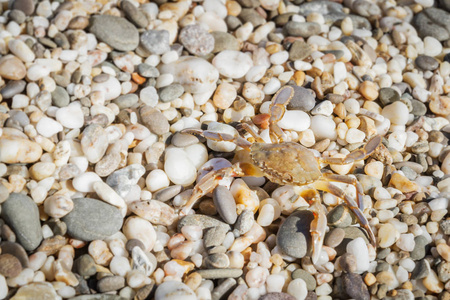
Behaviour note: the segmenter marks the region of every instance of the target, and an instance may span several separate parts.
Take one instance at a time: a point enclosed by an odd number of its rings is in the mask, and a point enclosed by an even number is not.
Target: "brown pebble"
[[[89,24],[89,18],[85,16],[76,16],[70,20],[68,27],[70,29],[85,29]]]
[[[36,251],[43,252],[48,256],[52,255],[59,251],[63,246],[67,244],[67,238],[66,238],[62,236],[58,235],[56,236],[50,237],[43,240],[41,244]]]
[[[15,277],[19,275],[22,270],[22,266],[18,258],[11,254],[5,253],[7,254],[4,254],[0,255],[0,274],[8,278],[11,277]]]
[[[336,228],[334,229],[326,235],[325,241],[325,245],[329,247],[334,248],[338,246],[343,240],[345,236],[345,231],[341,228]]]
[[[359,85],[359,91],[366,100],[372,101],[377,99],[379,94],[377,85],[374,82],[370,81],[365,81]]]

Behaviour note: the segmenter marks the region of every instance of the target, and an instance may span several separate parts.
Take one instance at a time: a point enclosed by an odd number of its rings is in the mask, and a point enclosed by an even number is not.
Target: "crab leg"
[[[251,145],[251,143],[243,138],[239,137],[240,136],[236,137],[229,134],[214,132],[206,130],[196,129],[184,129],[179,132],[195,135],[199,135],[211,140],[216,141],[224,141],[233,142],[237,145],[248,150],[250,149]]]
[[[344,193],[344,191],[336,186],[331,184],[331,183],[324,180],[319,180],[313,183],[313,184],[316,189],[324,191],[332,194],[340,198],[344,199],[347,205],[357,218],[361,226],[365,228],[368,234],[372,244],[375,248],[376,244],[376,239],[374,234],[369,224],[367,219],[357,205],[354,199]]]
[[[272,99],[272,103],[270,106],[270,117],[269,121],[270,137],[273,143],[283,142],[285,139],[285,135],[282,130],[276,123],[283,118],[285,111],[286,106],[294,96],[294,88],[290,86],[284,86],[274,95]]]
[[[343,158],[321,157],[320,160],[321,162],[329,164],[337,164],[339,165],[352,163],[352,162],[365,159],[372,154],[381,143],[381,136],[377,135],[369,140],[365,146],[361,149],[356,150],[350,153]]]
[[[224,168],[219,170],[213,171],[204,176],[195,186],[192,194],[190,198],[180,212],[180,216],[186,215],[199,199],[211,192],[218,186],[220,180],[226,177],[233,177],[256,176],[263,176],[262,172],[255,166],[251,164],[247,163],[236,163],[230,167]]]
[[[357,180],[358,179],[348,176],[329,173],[323,173],[322,176],[327,180],[333,182],[339,182],[349,184],[354,186],[356,190],[357,198],[357,202],[358,206],[361,211],[364,211],[363,195],[364,195],[363,189],[361,185]]]
[[[259,135],[249,124],[245,123],[239,123],[236,127],[236,128],[239,132],[240,129],[242,129],[247,132],[254,138],[256,142],[261,143],[265,143],[265,142]]]

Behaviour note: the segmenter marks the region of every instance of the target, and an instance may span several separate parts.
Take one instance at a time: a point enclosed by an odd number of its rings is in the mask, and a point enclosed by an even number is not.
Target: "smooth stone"
[[[238,217],[236,222],[234,225],[234,229],[238,234],[242,235],[248,232],[252,227],[255,221],[253,211],[249,209],[246,209],[242,211],[242,212]]]
[[[159,70],[155,67],[149,65],[145,63],[142,63],[137,66],[137,71],[140,76],[147,78],[156,78],[160,75]]]
[[[118,290],[124,287],[125,285],[125,278],[121,276],[108,276],[101,278],[97,283],[97,290],[102,293],[110,292]]]
[[[411,101],[412,109],[411,113],[415,116],[423,116],[426,114],[427,110],[427,108],[425,104],[420,101],[413,99]]]
[[[74,260],[73,269],[73,271],[84,277],[94,276],[97,272],[95,262],[91,255],[87,254],[84,254]]]
[[[154,299],[157,300],[196,300],[197,298],[196,294],[192,290],[192,289],[183,283],[175,281],[166,281],[158,286],[155,292]]]
[[[309,291],[312,291],[316,289],[317,283],[315,278],[307,271],[303,269],[295,269],[297,270],[293,271],[291,275],[292,279],[295,279],[300,278],[305,281],[307,287]]]
[[[13,55],[7,55],[0,58],[0,76],[1,76],[5,79],[16,80],[20,80],[24,78],[27,73],[27,70],[23,62],[19,59]]]
[[[217,211],[221,217],[225,222],[229,224],[235,224],[237,217],[236,207],[236,203],[234,198],[229,189],[224,186],[219,185],[214,189],[213,194],[213,200],[216,207]]]
[[[312,53],[312,49],[310,45],[303,41],[298,40],[294,42],[289,49],[289,59],[293,61],[298,60],[302,60],[306,58]],[[296,87],[295,85],[294,88]]]
[[[172,101],[178,98],[184,93],[184,89],[182,85],[180,84],[172,84],[163,88],[158,91],[160,99],[163,103],[171,102]]]
[[[444,41],[450,39],[450,13],[440,9],[434,7],[430,7],[425,9],[414,17],[413,24],[422,38],[429,36],[436,38],[439,41]]]
[[[168,201],[180,193],[183,189],[184,188],[180,185],[173,185],[158,191],[155,193],[154,193],[152,198],[156,200],[164,202]]]
[[[295,300],[298,299],[293,296],[286,293],[278,292],[272,292],[261,296],[261,297],[258,298],[258,300]],[[310,300],[312,300],[311,298]]]
[[[121,296],[117,295],[101,294],[95,294],[93,295],[82,295],[71,298],[71,300],[125,300],[125,298]]]
[[[12,2],[11,9],[16,9],[21,11],[26,14],[25,15],[29,16],[32,15],[35,9],[35,2],[32,0],[15,0],[13,1]]]
[[[450,262],[441,262],[437,267],[437,273],[438,277],[441,282],[448,282],[450,279]]]
[[[348,206],[342,205],[338,205],[330,211],[327,215],[327,220],[329,224],[338,228],[343,228],[347,227],[351,225],[353,221],[351,213],[347,207]]]
[[[8,278],[9,277],[15,277],[19,275],[22,270],[22,266],[18,258],[11,254],[7,253],[5,254],[0,254],[0,274]]]
[[[370,294],[367,287],[363,281],[360,275],[353,273],[345,273],[343,276],[343,281],[345,288],[346,293],[352,298],[354,299],[369,300],[370,298]]]
[[[213,36],[214,40],[214,49],[211,51],[214,53],[218,53],[225,50],[231,50],[238,51],[240,48],[239,42],[232,34],[224,32],[216,31],[210,33]]]
[[[227,224],[212,217],[204,215],[194,214],[196,215],[188,215],[182,218],[178,223],[178,232],[181,232],[182,227],[190,225],[199,226],[204,230],[212,227],[221,226],[225,228],[229,231],[231,227]]]
[[[342,229],[345,231],[345,236],[343,240],[335,249],[337,253],[338,256],[342,255],[347,252],[346,250],[349,243],[359,237],[363,238],[367,245],[369,242],[368,236],[364,229],[357,227],[350,226]]]
[[[140,42],[143,47],[152,54],[160,55],[170,51],[170,41],[169,32],[166,30],[148,30],[141,34],[140,38]]]
[[[252,27],[257,27],[266,23],[266,21],[256,10],[252,9],[244,8],[238,16],[238,17],[244,24],[248,22],[249,22],[254,26]]]
[[[197,144],[199,141],[199,139],[193,135],[189,134],[185,134],[178,132],[172,136],[171,142],[174,146],[182,148],[192,145]]]
[[[163,113],[159,110],[155,108],[148,106],[143,106],[139,111],[143,124],[153,133],[158,135],[162,135],[170,131],[170,125],[167,119]]]
[[[212,52],[214,48],[215,41],[213,36],[199,24],[194,24],[183,27],[180,31],[178,38],[182,45],[192,54],[198,56],[203,56],[208,54]]]
[[[65,89],[59,86],[56,86],[55,90],[51,93],[52,99],[52,104],[58,107],[65,107],[70,103],[70,99],[69,95]]]
[[[411,279],[416,279],[414,280],[422,279],[428,276],[430,272],[430,267],[429,263],[426,259],[423,259],[416,261],[415,266],[412,272],[411,273]]]
[[[379,92],[379,99],[383,105],[387,105],[400,100],[400,96],[396,90],[391,88],[381,88]]]
[[[95,15],[90,18],[90,32],[94,34],[99,40],[104,42],[119,51],[131,51],[137,48],[139,41],[139,33],[135,26],[124,18],[110,15]]]
[[[144,12],[143,12],[133,4],[129,1],[123,1],[119,4],[127,18],[128,19],[139,28],[143,28],[147,27],[149,22]]]
[[[319,24],[310,22],[302,22],[304,23],[293,21],[289,21],[283,28],[284,32],[288,35],[290,36],[307,38],[311,36],[319,34],[321,30],[321,28]]]
[[[0,91],[1,96],[5,99],[9,99],[16,95],[21,93],[25,90],[26,84],[27,83],[23,80],[10,80]]]
[[[29,197],[25,195],[16,193],[12,193],[4,203],[2,203],[2,207],[1,216],[14,232],[18,241],[26,250],[31,251],[37,248],[43,239],[40,222],[39,213],[36,203]]]
[[[229,230],[225,227],[221,226],[217,226],[210,228],[205,231],[203,239],[204,245],[207,248],[215,247],[216,246],[220,246],[223,242],[225,238],[228,231]]]
[[[15,295],[11,299],[16,300],[29,299],[27,300],[50,299],[61,299],[57,294],[53,286],[48,282],[32,282],[28,284],[19,288]]]
[[[308,254],[308,249],[310,249],[311,242],[310,229],[311,223],[314,218],[313,213],[307,210],[301,210],[293,213],[288,216],[288,217],[280,227],[277,234],[277,244],[283,252],[290,256],[297,258],[301,258]]]
[[[411,259],[415,260],[419,260],[424,258],[427,252],[426,249],[427,249],[428,241],[424,236],[420,235],[414,238],[415,244],[414,250],[410,252],[410,255]]]
[[[135,94],[125,94],[127,95],[122,95],[112,101],[114,103],[121,109],[129,108],[138,102],[139,100],[138,96]]]
[[[441,229],[444,233],[446,235],[450,235],[450,220],[442,220],[439,225]]]
[[[299,86],[293,85],[292,86],[294,89],[294,95],[286,107],[290,110],[301,110],[307,112],[308,112],[314,108],[316,102],[314,97],[312,93],[307,89]]]
[[[86,126],[82,133],[81,142],[81,147],[85,155],[89,162],[95,163],[99,162],[106,152],[108,145],[108,138],[106,133],[104,129],[100,125],[96,124],[93,124]]]
[[[29,259],[26,251],[19,243],[7,241],[4,241],[0,243],[0,249],[2,254],[10,254],[15,256],[20,262],[23,269],[29,267]]]
[[[328,246],[329,247],[335,248],[336,247],[342,242],[345,236],[345,231],[341,228],[335,228],[328,233],[327,233],[325,237],[324,244]]]
[[[206,267],[209,268],[216,268],[221,269],[226,268],[229,266],[230,262],[228,256],[224,253],[215,253],[206,257],[204,262]]]
[[[120,197],[126,197],[132,188],[132,186],[137,184],[138,180],[144,175],[145,171],[144,165],[136,164],[131,164],[124,168],[117,170],[107,177],[106,182],[109,186],[115,190]]]
[[[425,71],[433,71],[439,67],[439,62],[434,58],[430,56],[424,55],[419,55],[415,60],[415,62],[416,66]]]
[[[104,202],[95,199],[87,198],[73,198],[74,209],[61,219],[67,224],[67,232],[71,237],[85,241],[101,240],[106,238],[119,231],[123,223],[123,218],[120,212],[120,210]]]
[[[247,73],[253,65],[251,57],[239,51],[229,50],[224,50],[216,55],[212,61],[212,63],[214,66],[222,76],[233,78],[240,78],[246,75]]]
[[[197,270],[196,272],[200,274],[201,275],[203,279],[215,279],[232,278],[236,278],[240,277],[243,273],[243,270],[239,269],[233,269],[229,268],[231,269],[207,269]]]

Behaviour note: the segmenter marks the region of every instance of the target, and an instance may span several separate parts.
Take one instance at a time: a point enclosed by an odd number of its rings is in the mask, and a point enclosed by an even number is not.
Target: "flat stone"
[[[0,76],[1,76],[5,79],[16,80],[20,80],[24,78],[26,76],[27,70],[24,64],[20,59],[13,55],[7,55],[0,58]]]
[[[213,194],[213,200],[218,213],[224,221],[229,224],[234,224],[237,218],[236,205],[235,199],[229,189],[224,186],[219,185],[214,189]]]
[[[73,266],[73,271],[84,277],[89,277],[95,275],[97,272],[95,262],[91,255],[87,254],[83,254],[85,255],[82,255],[76,259],[75,260]]]
[[[311,249],[311,245],[310,226],[314,218],[313,213],[307,210],[300,210],[290,214],[288,217],[280,227],[277,234],[277,244],[283,252],[290,256],[297,258],[301,258],[308,254],[308,249]]]
[[[152,198],[156,200],[164,202],[168,201],[177,195],[183,190],[183,186],[179,185],[173,185],[158,191],[155,193],[154,193]]]
[[[15,277],[19,275],[22,270],[22,266],[18,258],[11,254],[7,253],[0,255],[0,274],[8,278],[9,277]]]
[[[138,8],[129,1],[123,1],[119,4],[128,20],[129,20],[135,25],[140,28],[144,28],[148,26],[148,22],[149,22],[145,14]]]
[[[16,9],[21,11],[26,14],[25,15],[29,16],[32,15],[35,9],[35,2],[32,0],[15,0],[13,1],[12,2],[11,9]]]
[[[310,45],[303,41],[298,40],[293,43],[289,49],[289,59],[293,61],[298,60],[302,60],[306,58],[312,53],[312,49]]]
[[[199,141],[199,139],[193,135],[184,133],[176,132],[172,137],[171,142],[174,146],[183,148],[192,145],[197,144]]]
[[[166,30],[148,30],[141,34],[140,38],[140,42],[143,47],[152,54],[160,55],[170,51],[169,32]]]
[[[70,102],[70,98],[68,92],[63,88],[59,86],[56,86],[55,90],[51,93],[52,99],[52,104],[58,107],[64,107],[68,106]]]
[[[334,208],[327,214],[327,218],[328,224],[339,228],[344,228],[350,226],[352,223],[352,216],[347,206],[343,205],[339,205]]]
[[[182,85],[180,84],[174,83],[159,90],[158,93],[161,101],[165,103],[170,102],[180,97],[184,93],[184,89]]]
[[[153,133],[158,135],[162,135],[170,131],[170,125],[167,119],[161,111],[155,108],[148,106],[143,106],[139,111],[143,124],[147,126],[148,129]]]
[[[53,287],[49,282],[31,282],[24,286],[20,287],[15,295],[10,299],[18,299],[16,300],[24,299],[28,299],[32,300],[37,299],[45,299],[43,300],[52,299],[58,299],[60,298]]]
[[[430,56],[424,55],[419,55],[415,60],[415,62],[416,66],[425,71],[430,70],[428,71],[433,71],[439,67],[439,62],[434,58]]]
[[[428,243],[427,239],[424,236],[420,235],[421,236],[416,236],[414,239],[415,243],[415,247],[414,247],[413,251],[410,252],[410,255],[411,259],[415,260],[419,260],[424,258],[426,254],[427,251],[426,250]]]
[[[345,236],[345,231],[341,228],[335,228],[328,233],[327,233],[325,237],[324,244],[330,247],[334,248],[338,246],[343,240]]]
[[[142,63],[137,66],[137,71],[140,76],[147,78],[155,78],[159,76],[160,74],[159,70],[155,67],[149,65],[145,63]]]
[[[303,22],[289,21],[283,28],[284,32],[288,35],[290,36],[307,38],[311,36],[319,34],[321,29],[320,25],[316,23],[308,22]]]
[[[228,256],[224,253],[215,253],[206,257],[204,261],[206,267],[209,268],[216,268],[220,269],[229,267],[230,262]]]
[[[361,275],[354,273],[345,273],[343,276],[343,281],[345,288],[346,293],[352,298],[354,299],[369,300],[370,298],[370,294],[367,287],[364,283],[361,277]]]
[[[315,289],[317,285],[316,279],[307,271],[302,269],[296,269],[291,275],[292,279],[296,279],[299,278],[305,281],[306,285],[308,290],[311,291],[315,290]]]
[[[218,53],[224,50],[234,50],[238,51],[240,47],[238,41],[232,34],[224,32],[215,31],[210,33],[213,36],[214,40],[214,49],[211,51],[214,53]]]
[[[112,101],[114,103],[121,109],[129,108],[137,103],[139,100],[138,96],[135,94],[125,94],[127,95],[122,95]]]
[[[1,96],[2,94],[3,99],[9,99],[16,95],[21,93],[25,90],[26,84],[27,83],[23,80],[10,80],[0,91]]]
[[[349,226],[350,227],[342,228],[345,232],[345,236],[343,240],[335,249],[337,253],[337,255],[342,255],[347,252],[346,251],[347,244],[351,241],[359,237],[362,237],[366,243],[367,245],[369,242],[368,236],[367,234],[364,229],[363,229],[359,227]]]
[[[444,41],[450,39],[450,13],[440,9],[434,7],[430,7],[425,9],[414,17],[413,24],[419,33],[420,37],[424,38],[427,36],[431,36],[435,38],[440,41]]]
[[[198,271],[195,271],[201,275],[203,279],[214,279],[233,278],[237,278],[239,277],[243,274],[243,270],[239,269],[233,269],[229,268],[231,269],[210,269],[196,270]]]
[[[412,99],[411,101],[412,109],[411,113],[415,116],[423,116],[426,114],[427,110],[427,108],[425,104],[418,100]]]
[[[106,238],[119,231],[122,226],[123,218],[119,209],[96,199],[86,198],[74,198],[73,201],[74,207],[72,211],[62,219],[67,225],[68,234],[72,237],[84,241],[101,240]]]
[[[43,239],[40,222],[38,209],[36,203],[29,197],[25,195],[16,193],[12,193],[2,205],[1,217],[12,229],[16,235],[18,241],[26,250],[31,251],[37,248]]]
[[[287,106],[288,110],[301,110],[307,112],[308,112],[314,108],[316,102],[314,97],[311,92],[307,89],[299,86],[293,85],[292,86],[294,89],[294,95],[292,99],[290,101]]]
[[[137,48],[139,41],[139,34],[135,26],[124,18],[114,16],[110,15],[95,15],[90,18],[91,22],[90,27],[90,32],[94,34],[99,40],[104,42],[112,47],[117,50],[122,51],[131,51]]]
[[[381,88],[379,92],[379,99],[383,105],[387,105],[400,100],[400,96],[397,91],[391,88]]]
[[[194,24],[183,27],[180,31],[178,38],[181,43],[188,51],[194,55],[199,56],[203,56],[208,54],[212,52],[214,48],[215,41],[213,36],[199,24]]]
[[[175,281],[166,281],[158,286],[155,292],[154,299],[157,300],[193,300],[197,299],[196,294],[192,291],[190,287],[183,283]]]
[[[242,235],[249,231],[253,225],[255,221],[253,211],[249,209],[246,209],[242,211],[242,212],[238,217],[236,222],[234,225],[234,230],[240,235]]]
[[[211,228],[212,227],[221,226],[225,228],[229,231],[231,227],[227,224],[210,216],[195,214],[196,215],[188,215],[182,218],[178,223],[178,232],[181,232],[181,228],[187,225],[194,225],[199,226],[203,229]]]
[[[258,300],[295,300],[297,299],[293,296],[286,293],[278,292],[271,292],[273,293],[268,293],[260,297]]]
[[[19,244],[14,242],[5,241],[0,244],[0,249],[2,254],[10,254],[15,256],[20,262],[22,266],[22,268],[28,268],[29,265],[29,261],[28,256],[24,248]]]
[[[238,18],[245,24],[246,22],[250,22],[255,28],[266,23],[266,21],[256,10],[247,8],[244,8],[239,15]]]
[[[102,293],[114,291],[118,290],[124,287],[125,285],[125,278],[121,276],[108,276],[101,278],[97,283],[97,290]]]
[[[204,244],[205,248],[209,248],[221,245],[223,242],[225,238],[228,231],[225,227],[221,226],[218,226],[210,228],[209,229],[205,231],[203,239]]]

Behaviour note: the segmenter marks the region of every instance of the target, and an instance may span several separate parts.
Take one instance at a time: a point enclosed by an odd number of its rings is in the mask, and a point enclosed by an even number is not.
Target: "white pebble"
[[[240,78],[246,75],[247,73],[253,65],[253,62],[250,56],[242,52],[233,50],[224,50],[215,56],[212,63],[217,69],[222,76],[233,78]]]
[[[84,115],[82,110],[79,104],[75,102],[74,102],[65,107],[60,108],[56,112],[56,120],[63,126],[70,129],[81,128],[84,124]]]
[[[287,293],[294,297],[298,300],[304,300],[306,297],[308,293],[307,286],[304,280],[300,278],[299,278],[292,280],[289,284],[287,289]]]
[[[368,249],[365,242],[363,238],[359,237],[358,237],[347,244],[347,249],[346,247],[347,253],[353,254],[356,258],[356,269],[355,273],[361,274],[369,269],[369,254]]]
[[[55,134],[63,130],[63,128],[61,124],[56,121],[52,119],[47,117],[42,117],[39,121],[36,126],[36,131],[37,129],[38,133],[45,137],[49,138],[53,136]]]
[[[154,192],[163,188],[168,187],[170,183],[169,179],[164,171],[159,169],[155,169],[149,173],[146,179],[146,185],[148,189],[152,192]]]
[[[424,54],[433,57],[437,56],[442,53],[443,48],[441,42],[440,42],[435,38],[430,36],[426,36],[424,39]]]
[[[76,190],[80,192],[87,193],[94,192],[94,188],[93,187],[94,183],[98,181],[102,181],[102,180],[96,173],[92,172],[86,172],[82,174],[81,174],[74,178],[72,182],[73,186]]]
[[[298,110],[289,110],[291,111],[286,111],[283,117],[278,123],[279,126],[283,129],[285,129],[297,131],[304,131],[310,127],[311,123],[311,119],[308,114],[302,111]]]

